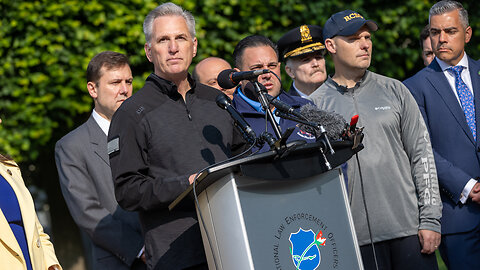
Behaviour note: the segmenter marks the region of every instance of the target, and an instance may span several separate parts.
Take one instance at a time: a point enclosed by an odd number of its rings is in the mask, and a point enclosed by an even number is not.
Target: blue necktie
[[[464,112],[468,126],[469,126],[475,140],[476,140],[476,128],[475,109],[473,96],[472,92],[468,88],[468,87],[464,82],[461,77],[461,73],[464,68],[463,66],[455,66],[447,69],[454,73],[455,79],[455,84],[456,90]]]

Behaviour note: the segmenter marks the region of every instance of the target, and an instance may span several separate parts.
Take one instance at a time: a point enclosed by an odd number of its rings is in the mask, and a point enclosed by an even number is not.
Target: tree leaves
[[[158,0],[91,1],[68,0],[59,2],[49,1],[20,1],[0,0],[0,75],[2,79],[0,91],[0,116],[4,122],[0,126],[0,151],[14,157],[17,161],[36,162],[42,152],[53,151],[53,145],[62,136],[86,120],[92,108],[92,102],[86,90],[85,71],[90,58],[103,50],[113,50],[127,54],[130,58],[134,75],[134,90],[138,90],[154,67],[145,59],[142,25],[146,14],[158,5]],[[399,2],[384,0],[324,1],[282,0],[249,1],[231,0],[179,0],[175,2],[193,13],[197,23],[198,52],[190,69],[198,62],[207,56],[220,56],[233,64],[232,53],[238,41],[248,35],[262,34],[276,41],[287,31],[302,24],[316,24],[323,25],[331,14],[346,9],[352,9],[377,22],[380,28],[373,36],[374,49],[371,70],[402,80],[412,75],[422,68],[418,37],[421,30],[428,21],[428,11],[434,0],[408,0]],[[465,3],[475,35],[467,48],[467,53],[475,59],[480,57],[479,38],[475,31],[480,27],[479,11],[470,3]],[[292,80],[283,72],[283,87],[288,88]],[[330,75],[334,70],[331,61],[327,56],[327,65]]]

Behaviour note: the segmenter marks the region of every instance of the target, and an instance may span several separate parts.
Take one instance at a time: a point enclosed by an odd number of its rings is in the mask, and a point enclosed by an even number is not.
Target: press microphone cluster
[[[340,139],[346,125],[346,120],[339,114],[322,110],[312,104],[307,104],[297,109],[296,109],[282,101],[267,94],[265,94],[270,104],[274,106],[279,112],[278,116],[285,116],[292,115],[311,124],[316,124],[319,126],[323,126],[326,131],[327,137],[331,140],[336,140]],[[322,133],[319,129],[319,127],[313,127],[305,123],[300,122],[299,127],[300,129],[313,134],[318,134]]]
[[[219,73],[217,77],[217,81],[219,86],[223,88],[228,89],[235,87],[243,80],[251,80],[255,79],[260,75],[265,74],[270,72],[270,70],[266,69],[249,71],[237,72],[233,69],[226,69]]]
[[[306,104],[300,108],[299,112],[306,120],[310,122],[317,123],[323,126],[326,132],[327,137],[331,140],[339,140],[345,128],[347,122],[340,114],[319,109],[318,107],[312,104]],[[310,126],[300,123],[299,125],[300,129],[313,134],[319,134],[318,129]]]

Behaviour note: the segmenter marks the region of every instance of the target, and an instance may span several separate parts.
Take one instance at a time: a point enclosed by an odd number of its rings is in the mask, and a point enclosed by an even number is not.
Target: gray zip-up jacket
[[[440,222],[442,206],[440,197],[435,165],[428,133],[422,117],[415,101],[408,90],[400,81],[367,71],[365,75],[352,89],[340,86],[329,77],[326,82],[309,97],[320,109],[337,112],[349,120],[355,114],[359,115],[359,126],[365,127],[364,149],[358,153],[371,229],[373,242],[388,240],[417,234],[419,229],[424,229],[440,232]],[[370,243],[361,187],[359,168],[355,156],[348,161],[348,190],[353,217],[359,244],[364,245]]]

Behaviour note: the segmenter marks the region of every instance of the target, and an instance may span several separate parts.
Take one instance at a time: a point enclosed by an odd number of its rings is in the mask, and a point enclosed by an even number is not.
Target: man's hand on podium
[[[192,183],[193,184],[194,181],[197,174],[194,174],[190,175],[188,179],[191,186]]]

